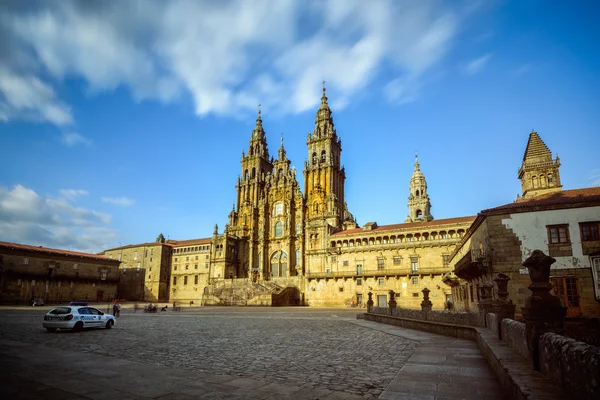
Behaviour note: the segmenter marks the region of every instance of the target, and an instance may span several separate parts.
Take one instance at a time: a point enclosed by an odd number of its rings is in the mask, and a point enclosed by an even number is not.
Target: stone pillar
[[[526,306],[522,308],[522,312],[526,326],[526,336],[530,359],[534,370],[539,370],[539,337],[546,332],[551,332],[562,334],[564,318],[566,313],[566,308],[561,306],[560,299],[550,294],[552,286],[549,282],[550,269],[552,264],[556,261],[554,258],[547,256],[540,250],[534,250],[529,258],[522,263],[528,269],[531,281],[529,288],[533,294],[526,299]]]
[[[368,292],[367,310],[367,313],[370,313],[374,304],[372,297],[372,292]]]
[[[425,321],[427,318],[427,314],[432,308],[432,304],[430,300],[429,301],[429,296],[430,290],[426,288],[425,287],[422,291],[423,295],[423,300],[421,303],[422,312],[424,316]]]
[[[479,297],[478,307],[479,311],[479,320],[480,326],[486,326],[486,314],[492,311],[492,288],[493,288],[491,284],[484,284],[479,286],[478,285]]]
[[[389,299],[388,303],[390,311],[390,315],[393,315],[397,304],[395,300],[395,292],[392,290],[390,290],[389,293]]]
[[[498,297],[492,303],[492,311],[497,317],[497,330],[499,339],[502,339],[501,323],[504,318],[514,319],[514,315],[516,307],[508,297],[509,294],[507,289],[508,281],[511,279],[506,275],[502,273],[498,273],[494,279],[497,289],[496,293]]]

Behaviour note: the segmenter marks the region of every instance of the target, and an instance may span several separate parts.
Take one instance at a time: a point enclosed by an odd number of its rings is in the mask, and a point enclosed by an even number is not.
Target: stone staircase
[[[283,292],[286,288],[281,286],[274,282],[270,281],[253,282],[248,279],[237,279],[233,280],[229,280],[215,281],[209,288],[209,293],[212,297],[214,304],[234,306],[251,305],[259,305],[268,306],[272,305],[273,296]]]

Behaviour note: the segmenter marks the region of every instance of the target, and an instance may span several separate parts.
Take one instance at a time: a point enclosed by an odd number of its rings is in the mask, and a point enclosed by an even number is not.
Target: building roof
[[[209,244],[211,243],[211,239],[210,237],[208,238],[193,239],[187,240],[170,240],[169,239],[168,244],[174,247],[190,246],[195,245],[200,245]]]
[[[548,209],[553,209],[583,207],[600,205],[600,187],[582,188],[581,189],[567,190],[540,195],[533,197],[519,199],[514,202],[500,206],[484,210],[479,214],[489,215],[507,212],[517,212],[538,211]]]
[[[165,245],[170,246],[170,244],[169,243],[151,242],[145,242],[147,243],[133,244],[132,244],[115,248],[108,249],[103,251],[103,253],[109,251],[120,250],[132,248],[143,247],[148,246],[146,247],[152,246],[156,246]]]
[[[34,246],[14,243],[6,242],[0,242],[0,252],[3,249],[18,250],[27,251],[36,253],[40,253],[40,256],[47,255],[57,255],[75,257],[84,258],[103,261],[114,262],[119,262],[117,261],[105,256],[94,254],[49,248],[40,246]]]
[[[471,223],[475,220],[476,216],[466,216],[464,217],[460,217],[444,219],[435,220],[427,222],[415,222],[378,226],[370,230],[365,230],[362,228],[357,228],[341,231],[334,234],[331,236],[338,236],[362,233],[382,232],[402,229],[419,228],[428,228],[446,225],[465,223]]]
[[[537,132],[531,131],[523,158],[523,163],[529,162],[533,162],[552,161],[552,155],[548,147],[540,137]]]

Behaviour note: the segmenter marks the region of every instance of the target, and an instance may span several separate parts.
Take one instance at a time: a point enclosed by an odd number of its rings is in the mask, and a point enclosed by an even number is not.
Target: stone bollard
[[[529,288],[533,294],[526,299],[526,306],[522,308],[522,312],[526,326],[526,335],[527,345],[532,366],[536,370],[540,370],[539,357],[539,339],[541,335],[547,332],[553,332],[558,334],[562,334],[566,308],[561,306],[560,299],[550,294],[552,286],[549,282],[550,268],[552,264],[556,261],[554,258],[547,256],[540,250],[534,250],[529,258],[522,263],[528,269],[531,281]]]
[[[389,291],[389,296],[390,300],[388,302],[389,307],[390,311],[390,315],[393,315],[397,304],[395,300],[395,292],[392,290]]]
[[[367,310],[367,313],[370,313],[374,304],[372,297],[372,292],[368,292]]]
[[[427,320],[427,316],[428,312],[432,310],[432,303],[429,299],[429,295],[430,291],[427,287],[422,290],[423,296],[423,300],[421,303],[422,315],[423,313],[424,320]]]
[[[509,294],[507,288],[510,278],[506,275],[502,273],[498,273],[494,279],[497,288],[496,293],[498,298],[492,302],[492,311],[497,317],[497,325],[498,338],[502,340],[502,334],[501,323],[504,318],[514,319],[515,309],[516,307],[508,297]]]
[[[479,300],[478,304],[479,314],[479,325],[485,327],[486,325],[486,314],[492,311],[492,289],[494,287],[490,284],[484,284],[479,286],[478,285],[479,295]]]

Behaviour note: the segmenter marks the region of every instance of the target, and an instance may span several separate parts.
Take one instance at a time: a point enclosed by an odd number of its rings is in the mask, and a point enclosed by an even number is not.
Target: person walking
[[[118,309],[117,301],[115,301],[117,300],[113,301],[113,316],[117,317]]]

